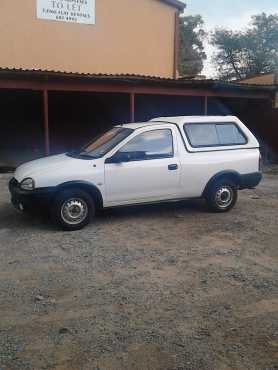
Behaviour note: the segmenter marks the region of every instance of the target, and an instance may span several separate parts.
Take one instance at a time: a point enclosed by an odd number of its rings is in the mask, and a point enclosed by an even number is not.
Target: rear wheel
[[[58,194],[55,200],[51,210],[53,221],[65,230],[72,231],[81,229],[89,223],[91,219],[95,214],[95,206],[94,201],[90,195],[86,192],[80,189],[70,189],[62,191]]]
[[[206,200],[210,209],[216,212],[226,212],[232,209],[235,205],[237,201],[238,194],[236,185],[230,180],[222,180],[212,185],[208,192],[207,197],[206,195]]]

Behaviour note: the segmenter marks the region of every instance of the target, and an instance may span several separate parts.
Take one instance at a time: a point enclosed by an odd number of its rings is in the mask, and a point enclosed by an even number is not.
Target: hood
[[[45,173],[53,170],[56,168],[63,166],[67,161],[68,160],[73,160],[65,154],[63,154],[59,155],[51,156],[31,161],[26,163],[22,165],[17,168],[14,176],[15,176],[16,180],[20,182],[21,181],[25,178],[32,177],[40,173],[41,172]]]
[[[92,167],[92,162],[97,162],[94,160],[87,160],[76,158],[71,157],[65,154],[56,155],[47,157],[29,162],[22,165],[17,168],[14,176],[19,183],[24,179],[30,177],[34,179],[37,184],[57,177],[64,174],[73,175],[73,173],[77,174],[81,173],[88,168],[88,166]]]
[[[57,186],[63,183],[77,181],[83,181],[98,184],[102,184],[104,180],[104,158],[93,159],[74,158],[65,154],[61,154],[40,159],[29,162],[18,167],[14,176],[19,183],[24,179],[30,177],[35,181],[36,188],[53,187]]]

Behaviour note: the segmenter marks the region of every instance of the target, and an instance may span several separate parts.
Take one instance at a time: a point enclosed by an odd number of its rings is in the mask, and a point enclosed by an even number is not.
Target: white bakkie
[[[230,210],[236,203],[238,190],[257,186],[262,178],[260,164],[261,160],[258,141],[243,123],[234,116],[186,116],[157,118],[149,122],[118,125],[79,150],[64,154],[39,159],[19,166],[9,185],[13,204],[19,209],[27,211],[38,205],[50,209],[53,219],[65,230],[75,230],[84,227],[95,214],[96,209],[118,206],[195,198],[204,198],[212,210],[222,212]]]

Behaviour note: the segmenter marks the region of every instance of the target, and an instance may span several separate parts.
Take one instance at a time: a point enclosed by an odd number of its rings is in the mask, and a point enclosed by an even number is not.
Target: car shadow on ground
[[[107,217],[114,217],[119,219],[143,217],[149,218],[156,217],[174,216],[195,213],[206,213],[207,209],[206,205],[204,201],[199,199],[194,200],[186,200],[177,202],[175,201],[169,202],[140,205],[118,207],[105,209],[99,212],[98,215],[101,219],[105,219]]]
[[[19,229],[17,230],[26,229],[30,229],[34,228],[44,230],[53,229],[53,223],[52,225],[48,214],[44,212],[43,213],[39,211],[30,213],[32,214],[17,211],[13,206],[13,205],[7,202],[8,203],[1,204],[0,209],[0,229]]]
[[[131,219],[135,220],[143,217],[146,219],[150,218],[181,217],[185,216],[189,214],[204,213],[208,212],[205,202],[202,200],[184,200],[186,201],[161,203],[142,205],[119,207],[111,208],[98,211],[96,216],[98,224],[99,225],[109,222],[125,221]],[[15,209],[9,202],[0,205],[0,229],[6,228],[11,229],[39,229],[44,231],[51,230],[55,231],[59,230],[58,226],[52,223],[49,213],[44,211],[38,210],[34,211],[31,213],[23,213]],[[93,223],[90,224],[92,227]]]

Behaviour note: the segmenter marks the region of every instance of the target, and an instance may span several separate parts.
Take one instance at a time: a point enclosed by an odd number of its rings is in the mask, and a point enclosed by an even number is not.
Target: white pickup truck
[[[76,230],[85,226],[95,214],[96,209],[119,206],[196,198],[204,198],[212,210],[222,212],[230,210],[236,203],[238,190],[257,186],[262,178],[260,164],[261,160],[258,141],[242,122],[234,116],[198,116],[158,118],[148,122],[118,125],[81,149],[73,152],[39,159],[22,165],[17,169],[9,185],[13,204],[22,211],[35,206],[48,207],[56,223],[66,230]]]

